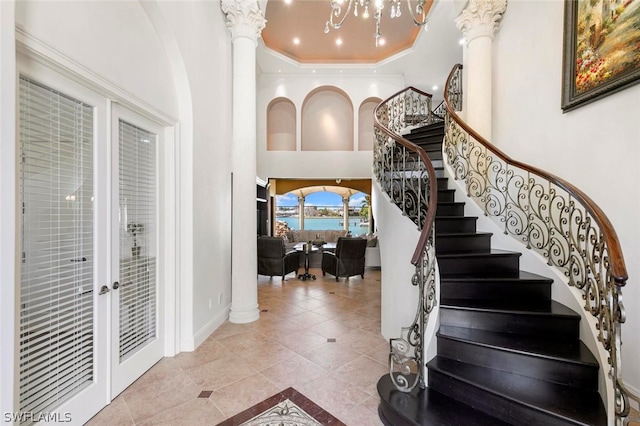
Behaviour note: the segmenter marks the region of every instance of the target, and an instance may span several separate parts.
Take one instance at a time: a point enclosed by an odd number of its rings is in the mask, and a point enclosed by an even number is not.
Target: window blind
[[[21,238],[22,261],[20,271],[19,367],[20,407],[21,412],[39,413],[50,411],[78,393],[92,382],[94,357],[93,349],[94,309],[93,284],[93,107],[22,76],[19,83],[20,202],[22,207]]]
[[[120,218],[120,320],[119,335],[120,347],[119,352],[121,361],[125,359],[156,338],[156,271],[155,262],[157,214],[156,209],[156,135],[124,121],[119,120],[119,197],[121,213]]]

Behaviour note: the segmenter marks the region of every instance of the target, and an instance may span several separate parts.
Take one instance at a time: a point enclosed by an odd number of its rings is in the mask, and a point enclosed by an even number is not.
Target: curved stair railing
[[[441,120],[431,112],[431,95],[414,88],[409,87],[393,95],[378,105],[374,112],[374,123],[375,139],[373,169],[376,177],[382,188],[389,197],[418,227],[421,233],[411,261],[416,270],[412,278],[412,284],[418,287],[420,296],[414,322],[408,327],[403,327],[400,338],[390,340],[389,370],[392,381],[399,390],[409,392],[418,385],[424,386],[423,367],[423,347],[424,329],[429,315],[436,304],[435,291],[435,255],[433,225],[435,217],[437,200],[437,182],[434,168],[425,150],[399,135],[410,127],[426,125]]]
[[[505,233],[520,239],[528,248],[532,248],[546,258],[549,266],[559,268],[566,277],[568,285],[581,290],[585,310],[596,318],[598,339],[608,353],[609,373],[615,392],[615,424],[621,424],[629,412],[628,394],[622,382],[620,353],[621,341],[621,324],[626,322],[621,290],[628,278],[622,251],[614,228],[600,207],[583,192],[563,179],[535,167],[514,160],[476,133],[455,112],[462,110],[462,65],[455,65],[448,78],[445,89],[445,139],[443,145],[444,157],[453,170],[454,178],[465,182],[467,195],[476,201],[488,216],[496,217],[503,226]]]

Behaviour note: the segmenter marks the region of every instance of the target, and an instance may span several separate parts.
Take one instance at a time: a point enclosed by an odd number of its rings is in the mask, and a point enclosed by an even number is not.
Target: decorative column
[[[492,102],[492,44],[495,32],[498,30],[502,17],[506,10],[507,4],[506,0],[469,0],[467,6],[455,20],[457,26],[462,32],[466,41],[465,50],[465,61],[464,65],[466,86],[464,94],[464,106],[467,123],[475,130],[486,139],[491,140]]]
[[[343,200],[343,216],[344,220],[343,221],[344,229],[348,234],[349,228],[349,197],[345,197],[341,200]]]
[[[299,229],[302,230],[304,229],[304,210],[305,204],[304,206],[305,200],[305,196],[300,196],[302,197],[298,197],[299,205],[299,210],[298,214],[299,220]]]
[[[255,0],[222,0],[221,7],[226,16],[226,22],[232,36],[233,53],[232,138],[232,215],[232,300],[229,321],[235,323],[246,323],[254,321],[260,317],[257,300],[257,241],[254,226],[247,226],[256,223],[256,100],[256,55],[257,39],[266,22]]]

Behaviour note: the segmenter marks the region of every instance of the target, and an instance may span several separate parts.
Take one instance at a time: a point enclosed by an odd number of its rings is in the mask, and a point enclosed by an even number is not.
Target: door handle
[[[113,291],[114,290],[116,290],[120,287],[120,283],[117,281],[115,281],[112,286]]]
[[[103,285],[100,290],[99,293],[99,295],[103,295],[109,292],[110,290],[107,285]]]

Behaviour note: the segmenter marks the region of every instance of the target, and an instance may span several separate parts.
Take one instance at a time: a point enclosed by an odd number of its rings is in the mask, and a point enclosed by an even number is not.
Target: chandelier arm
[[[411,0],[406,0],[408,10],[416,26],[423,26],[428,23],[428,19],[424,10],[425,0],[418,0],[416,5],[416,9],[417,15],[414,11],[411,6]],[[422,19],[420,20],[417,19],[417,16],[422,16]]]
[[[328,25],[335,30],[339,29],[349,15],[353,6],[354,1],[358,0],[349,0],[346,11],[340,21],[334,24],[334,16],[339,17],[343,8],[340,5],[336,0],[332,0],[331,5],[332,11],[331,9],[329,20],[327,20],[326,25]]]

